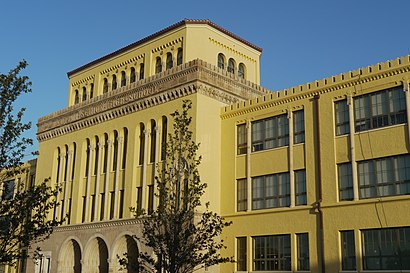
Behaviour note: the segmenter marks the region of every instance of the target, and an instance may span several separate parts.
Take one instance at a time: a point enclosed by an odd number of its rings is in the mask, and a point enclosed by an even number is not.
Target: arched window
[[[238,74],[239,78],[245,79],[246,69],[244,64],[242,63],[240,63],[238,67]]]
[[[124,135],[123,142],[123,152],[122,157],[123,155],[122,162],[122,169],[125,169],[126,165],[127,148],[128,142],[128,131],[126,127],[124,127],[123,130]]]
[[[91,83],[90,90],[90,99],[94,98],[93,97],[93,93],[94,85],[95,84]]]
[[[74,104],[78,104],[79,102],[79,94],[78,90],[75,90],[75,93]]]
[[[118,89],[117,88],[117,79],[116,75],[113,75],[112,78],[112,90]]]
[[[90,147],[90,141],[88,137],[86,140],[86,163],[85,161],[86,165],[85,172],[85,177],[88,177],[89,168],[90,168],[89,164],[90,156],[91,155],[90,152],[91,152]]]
[[[182,48],[178,48],[177,59],[177,65],[181,65],[183,60],[183,57],[182,54],[183,56],[182,52],[183,54]]]
[[[76,159],[76,144],[77,143],[73,142],[73,147],[72,162],[72,168],[71,179],[73,182],[74,178],[75,171]]]
[[[228,64],[227,71],[234,74],[235,72],[235,62],[231,57],[228,62]]]
[[[118,152],[119,150],[118,133],[115,129],[114,131],[114,135],[113,150],[113,158],[112,167],[112,171],[117,171]]]
[[[136,72],[134,67],[131,68],[130,77],[130,83],[132,83],[136,81]]]
[[[95,146],[96,150],[95,148],[96,153],[95,151],[94,164],[94,175],[97,175],[98,169],[98,165],[100,149],[99,137],[97,136],[95,136]]]
[[[161,160],[165,160],[166,155],[166,151],[167,133],[167,118],[166,116],[162,116],[162,124],[161,141]]]
[[[219,53],[218,56],[218,67],[222,69],[225,69],[225,56],[221,53]]]
[[[86,101],[87,97],[87,94],[86,87],[83,87],[82,96],[82,101]]]
[[[123,70],[121,73],[121,87],[124,87],[126,84],[126,74]]]
[[[162,72],[162,62],[160,57],[157,57],[156,60],[155,72],[156,74]]]
[[[144,160],[144,156],[145,142],[145,127],[143,123],[141,121],[140,126],[140,146],[139,161],[139,165],[142,165]]]
[[[108,135],[106,132],[104,135],[104,154],[103,169],[103,173],[106,173],[107,172],[108,156],[108,144],[109,146],[108,139]]]
[[[166,64],[166,69],[171,69],[173,66],[173,60],[172,55],[171,53],[167,53]]]
[[[108,92],[108,79],[106,78],[104,78],[103,88],[103,92],[104,94]]]
[[[145,79],[144,78],[144,63],[141,63],[140,65],[139,80]]]

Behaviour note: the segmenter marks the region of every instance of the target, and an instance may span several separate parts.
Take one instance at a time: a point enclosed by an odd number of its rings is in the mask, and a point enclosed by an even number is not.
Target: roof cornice
[[[260,52],[262,52],[262,48],[258,47],[255,45],[243,39],[229,31],[214,23],[209,20],[195,19],[184,19],[159,31],[144,38],[126,46],[106,55],[88,63],[73,70],[67,73],[68,78],[69,77],[92,66],[114,57],[128,51],[141,45],[162,35],[166,33],[174,30],[178,28],[186,25],[205,24],[210,26],[235,39]]]

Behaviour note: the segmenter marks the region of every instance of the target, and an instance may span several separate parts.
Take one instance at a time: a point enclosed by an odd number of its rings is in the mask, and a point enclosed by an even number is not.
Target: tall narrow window
[[[156,74],[162,72],[162,61],[160,57],[157,57],[156,59],[155,72]]]
[[[183,52],[182,48],[178,48],[177,57],[177,65],[181,65],[183,61]]]
[[[274,235],[272,236],[261,236],[252,238],[254,242],[253,247],[253,271],[291,271],[291,258],[290,235]]]
[[[86,196],[82,196],[82,216],[81,220],[82,218],[81,222],[84,223],[86,219],[85,220],[86,208]]]
[[[298,205],[305,205],[307,204],[306,181],[306,171],[304,170],[299,170],[294,172],[295,184],[295,204]]]
[[[248,153],[247,152],[247,135],[246,124],[242,124],[237,126],[237,154],[239,155]]]
[[[103,87],[103,92],[104,94],[108,92],[108,85],[109,87],[108,83],[108,79],[106,78],[104,78]]]
[[[112,191],[110,193],[110,219],[113,219],[114,218],[115,206],[115,197],[116,199],[115,193],[116,192]]]
[[[82,101],[86,101],[87,99],[87,94],[86,87],[83,87],[82,96]]]
[[[112,171],[117,171],[117,164],[118,158],[119,146],[118,137],[118,133],[115,129],[114,131],[113,154]]]
[[[109,145],[108,140],[108,136],[105,132],[104,137],[104,160],[103,169],[103,173],[106,173],[107,172],[108,156],[108,147]]]
[[[119,193],[120,194],[119,199],[119,218],[121,219],[123,218],[124,206],[124,190],[120,190]]]
[[[95,199],[95,195],[93,195],[95,194],[91,195],[91,216],[90,214],[91,218],[91,221],[94,221],[95,217],[95,204],[96,200]]]
[[[125,71],[122,71],[121,74],[121,87],[127,86],[126,85],[126,80],[127,82],[126,78],[126,74]]]
[[[246,211],[247,209],[247,180],[246,178],[244,179],[238,179],[237,182],[237,211]]]
[[[154,203],[154,185],[148,185],[148,214],[152,214],[153,213]]]
[[[15,181],[13,180],[7,180],[9,181],[5,181],[2,186],[3,186],[2,199],[3,200],[9,200],[13,199],[15,187]]]
[[[75,180],[74,179],[75,170],[76,164],[76,144],[77,143],[73,142],[73,148],[72,159],[71,176],[71,181]]]
[[[144,78],[144,63],[141,63],[140,65],[139,80],[145,79]]]
[[[78,90],[75,90],[75,94],[74,103],[77,104],[79,103],[79,94]]]
[[[113,75],[112,78],[112,90],[118,89],[117,88],[117,79],[116,75]]]
[[[238,77],[244,79],[245,79],[246,69],[244,64],[242,63],[240,63],[238,67]]]
[[[245,237],[238,237],[237,240],[237,259],[236,257],[237,263],[237,271],[247,271],[247,238]]]
[[[171,69],[173,66],[173,58],[171,53],[167,53],[166,62],[166,69]]]
[[[339,199],[340,201],[353,200],[353,189],[352,170],[352,166],[350,162],[349,163],[345,163],[341,164],[338,165],[338,171],[339,191]]]
[[[57,182],[61,182],[60,179],[60,172],[61,156],[61,151],[59,147],[57,149],[57,167],[56,171],[57,175],[56,178]]]
[[[68,161],[69,149],[67,145],[65,145],[65,159],[64,174],[64,181],[68,181]]]
[[[167,118],[166,116],[162,116],[162,125],[161,142],[161,160],[165,160],[166,155],[166,151],[167,135]]]
[[[124,127],[123,130],[124,134],[123,145],[123,152],[122,165],[122,169],[125,169],[126,165],[127,154],[128,142],[128,131],[126,127]]]
[[[342,270],[356,270],[356,262],[355,247],[354,232],[353,230],[350,230],[346,231],[342,231],[340,232],[341,238],[341,244],[342,264]]]
[[[228,61],[228,64],[227,71],[234,74],[235,72],[235,62],[231,57]]]
[[[105,214],[104,216],[105,212],[105,194],[107,193],[101,193],[100,200],[101,200],[100,203],[100,221],[104,220]]]
[[[132,83],[136,81],[136,71],[134,67],[131,68],[130,77],[130,83]]]
[[[155,120],[151,120],[151,135],[150,152],[150,163],[153,163],[155,161],[156,147],[156,124]]]
[[[224,54],[220,53],[218,55],[218,63],[217,61],[218,68],[225,69],[225,58]]]
[[[94,84],[92,83],[91,82],[90,89],[90,99],[94,98],[93,97],[94,88]]]
[[[140,150],[139,157],[139,165],[142,165],[144,160],[145,138],[145,127],[143,123],[140,123],[140,142],[139,140],[140,145],[139,145]]]
[[[137,215],[140,215],[142,212],[142,187],[140,186],[138,187],[137,188]]]
[[[94,175],[97,175],[98,167],[98,160],[100,152],[100,147],[99,147],[100,145],[98,136],[95,136],[95,141],[96,145],[95,148],[96,148],[94,163]]]
[[[294,143],[296,144],[305,142],[305,135],[304,116],[304,110],[300,110],[293,113],[294,117],[293,122],[294,120],[294,125],[293,123],[294,129]]]
[[[335,123],[336,135],[342,135],[347,134],[350,132],[349,121],[349,111],[348,107],[347,100],[343,100],[335,102]]]
[[[296,235],[297,243],[297,270],[300,271],[309,271],[310,269],[309,254],[309,242],[308,233],[301,233],[303,234],[298,234]]]

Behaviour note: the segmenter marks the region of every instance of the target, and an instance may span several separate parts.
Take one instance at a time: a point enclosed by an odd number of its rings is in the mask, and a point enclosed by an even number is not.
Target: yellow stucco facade
[[[306,272],[390,272],[399,268],[409,270],[410,248],[410,175],[408,111],[410,58],[405,57],[273,93],[260,86],[259,64],[261,49],[209,21],[201,20],[184,20],[161,31],[69,72],[68,107],[39,119],[38,127],[39,153],[36,176],[38,180],[49,177],[63,188],[58,197],[61,202],[53,217],[68,215],[67,224],[56,229],[50,239],[41,244],[45,257],[37,264],[27,263],[28,272],[120,272],[116,255],[127,249],[145,249],[131,237],[140,234],[137,221],[128,210],[131,205],[148,210],[155,208],[155,165],[161,163],[164,136],[172,129],[171,112],[180,108],[184,98],[192,101],[192,128],[203,159],[200,168],[201,177],[208,187],[203,199],[212,203],[210,208],[234,223],[222,235],[227,247],[222,254],[234,257],[237,262],[208,268],[208,272]],[[370,254],[371,246],[380,245],[404,251],[399,255],[394,252]],[[382,238],[393,238],[388,242]]]

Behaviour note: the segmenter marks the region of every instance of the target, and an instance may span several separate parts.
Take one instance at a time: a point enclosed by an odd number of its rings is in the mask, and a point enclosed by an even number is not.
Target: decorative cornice
[[[92,75],[87,77],[86,77],[82,79],[72,83],[71,86],[73,86],[73,87],[77,85],[79,85],[85,82],[87,82],[91,80],[92,82],[94,79],[94,75]]]
[[[235,49],[221,42],[217,41],[217,40],[210,37],[209,36],[209,41],[214,44],[224,49],[232,52],[238,56],[239,56],[244,59],[245,59],[254,63],[256,63],[256,60],[250,57]]]
[[[107,69],[101,71],[100,74],[101,75],[103,75],[115,70],[119,69],[129,64],[136,62],[141,59],[144,59],[144,54],[141,54],[125,61],[115,65]]]
[[[132,219],[117,220],[113,220],[100,222],[84,223],[73,225],[66,225],[60,226],[55,228],[55,232],[63,232],[70,231],[83,230],[87,230],[92,229],[92,230],[108,228],[121,226],[125,226],[136,225],[141,224],[142,219],[140,218],[134,219],[136,218],[130,218]]]
[[[183,39],[182,37],[180,38],[179,38],[175,40],[162,45],[157,47],[153,49],[152,48],[152,53],[159,52],[169,47],[182,43]]]
[[[226,119],[242,115],[283,104],[302,99],[311,98],[318,95],[335,91],[342,89],[355,88],[369,82],[406,73],[410,71],[410,55],[404,57],[370,66],[327,78],[308,83],[287,89],[271,93],[261,97],[247,101],[224,107],[222,110],[221,118]],[[394,81],[393,85],[401,85],[401,81]],[[355,94],[357,95],[362,91],[358,90]]]
[[[269,93],[270,91],[256,84],[240,79],[236,76],[207,63],[201,60],[195,60],[168,70],[143,80],[136,82],[112,92],[107,93],[84,102],[77,104],[40,118],[38,122],[38,127],[37,138],[40,142],[85,128],[126,115],[198,92],[228,104],[234,103],[243,100],[254,98]]]

